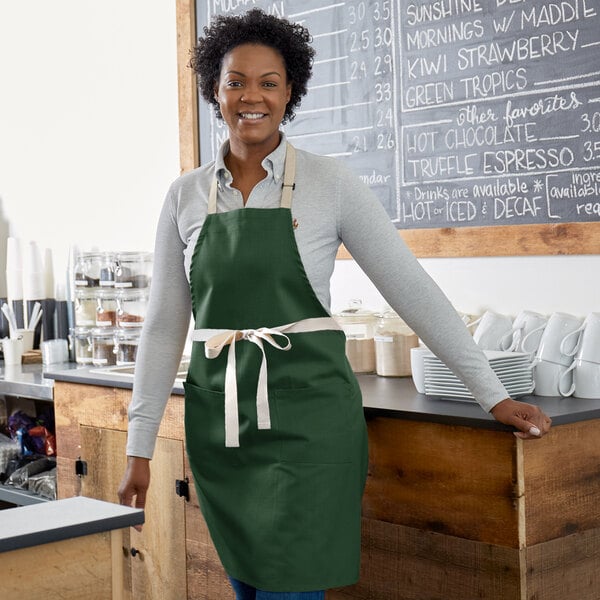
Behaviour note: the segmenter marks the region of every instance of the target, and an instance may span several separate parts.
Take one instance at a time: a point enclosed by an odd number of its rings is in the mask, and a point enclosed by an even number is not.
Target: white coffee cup
[[[417,347],[411,348],[410,353],[411,367],[411,371],[413,382],[417,391],[422,394],[425,394],[424,373],[424,356],[433,356],[432,352],[425,346],[419,346]]]
[[[582,325],[577,329],[567,335],[563,341],[563,347],[569,346],[568,354],[573,355],[577,354],[577,358],[590,362],[600,363],[600,313],[592,312],[586,318]]]
[[[487,310],[480,318],[477,323],[477,327],[474,332],[473,337],[476,344],[481,348],[485,350],[501,350],[501,341],[504,336],[512,330],[512,321],[509,316]]]
[[[572,384],[572,373],[569,369],[570,365],[557,364],[549,361],[539,360],[534,361],[534,393],[539,396],[561,396],[560,384],[562,383],[563,389],[569,388]]]
[[[539,345],[543,332],[548,321],[547,317],[539,313],[527,310],[523,310],[517,316],[513,322],[511,331],[504,336],[501,341],[501,349],[509,351],[535,353]]]
[[[582,320],[575,316],[565,313],[556,312],[551,315],[545,328],[542,335],[537,352],[536,357],[539,360],[560,364],[569,367],[573,360],[574,348],[576,348],[578,340],[576,333],[582,325]]]
[[[563,396],[573,395],[580,398],[600,399],[600,363],[590,362],[577,358],[573,362],[569,368],[561,377],[559,384],[559,388]],[[569,373],[571,376],[570,388],[566,389]]]
[[[20,338],[6,338],[2,340],[2,346],[4,358],[4,365],[21,365],[22,360],[23,348],[22,339]]]
[[[30,329],[16,329],[16,337],[22,338],[22,352],[25,353],[30,351],[33,349],[34,339],[34,330]]]

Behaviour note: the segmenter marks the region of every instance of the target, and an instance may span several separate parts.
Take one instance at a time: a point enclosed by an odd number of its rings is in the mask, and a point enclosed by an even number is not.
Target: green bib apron
[[[267,591],[310,591],[352,584],[358,580],[360,556],[360,512],[367,465],[367,441],[360,389],[345,355],[345,337],[318,300],[308,280],[296,244],[290,207],[294,176],[294,149],[288,145],[281,207],[273,209],[247,208],[216,214],[216,183],[212,187],[209,209],[192,257],[190,281],[195,327],[191,360],[185,388],[186,446],[203,515],[226,572],[238,580]]]

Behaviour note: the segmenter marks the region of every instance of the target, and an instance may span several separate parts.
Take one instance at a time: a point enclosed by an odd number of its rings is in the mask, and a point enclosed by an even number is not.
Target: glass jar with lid
[[[95,325],[98,327],[115,327],[117,323],[117,303],[114,290],[106,289],[100,290],[96,293],[96,316]]]
[[[152,253],[148,252],[118,252],[115,258],[115,288],[147,288],[150,286],[152,271]]]
[[[352,300],[349,306],[334,317],[346,335],[346,355],[354,372],[360,373],[373,372],[375,368],[374,334],[376,322],[376,317],[374,312],[362,307],[362,300]]]
[[[145,289],[123,289],[118,291],[117,296],[117,325],[124,328],[139,327],[143,324],[146,314],[146,310],[148,299],[148,291]]]
[[[92,328],[88,327],[76,327],[71,330],[71,338],[74,348],[75,362],[79,364],[91,364],[93,355],[92,340],[91,332]]]
[[[83,288],[75,290],[74,311],[74,316],[75,326],[80,327],[92,327],[96,325],[97,295],[98,290]]]
[[[399,316],[392,308],[388,308],[379,314],[374,336],[376,364],[376,371],[378,375],[383,376],[402,377],[411,375],[411,349],[419,345],[418,337]]]
[[[101,288],[114,288],[115,282],[115,278],[116,258],[114,252],[103,252],[101,256],[101,261],[99,275],[99,284]]]
[[[116,360],[116,365],[130,365],[135,363],[137,355],[137,351],[141,332],[141,327],[131,328],[117,330],[115,339],[117,351]]]
[[[92,329],[91,333],[92,341],[92,364],[95,366],[105,366],[116,365],[116,354],[117,350],[115,341],[116,329],[111,327],[97,327]]]
[[[76,289],[87,289],[98,288],[100,285],[100,273],[103,257],[102,253],[96,251],[82,252],[76,257],[73,276],[74,285]]]

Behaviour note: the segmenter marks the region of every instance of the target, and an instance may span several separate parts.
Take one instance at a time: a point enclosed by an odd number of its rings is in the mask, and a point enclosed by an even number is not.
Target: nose
[[[250,104],[258,103],[262,100],[262,96],[260,87],[255,85],[247,85],[244,89],[243,93],[240,99],[243,102]]]

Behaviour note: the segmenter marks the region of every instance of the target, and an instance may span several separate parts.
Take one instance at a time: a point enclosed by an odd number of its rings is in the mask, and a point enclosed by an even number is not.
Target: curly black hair
[[[218,103],[214,96],[214,87],[219,78],[224,56],[232,49],[243,44],[261,44],[275,49],[283,57],[288,82],[292,83],[290,100],[286,107],[283,123],[290,121],[295,117],[294,109],[300,104],[301,98],[307,93],[307,84],[312,74],[312,64],[315,51],[310,45],[311,37],[307,29],[301,25],[266,13],[260,9],[252,9],[244,14],[237,16],[218,15],[212,19],[210,26],[204,27],[204,37],[199,38],[198,43],[192,51],[190,65],[197,75],[198,85],[202,97],[214,107],[217,118],[222,119]]]

